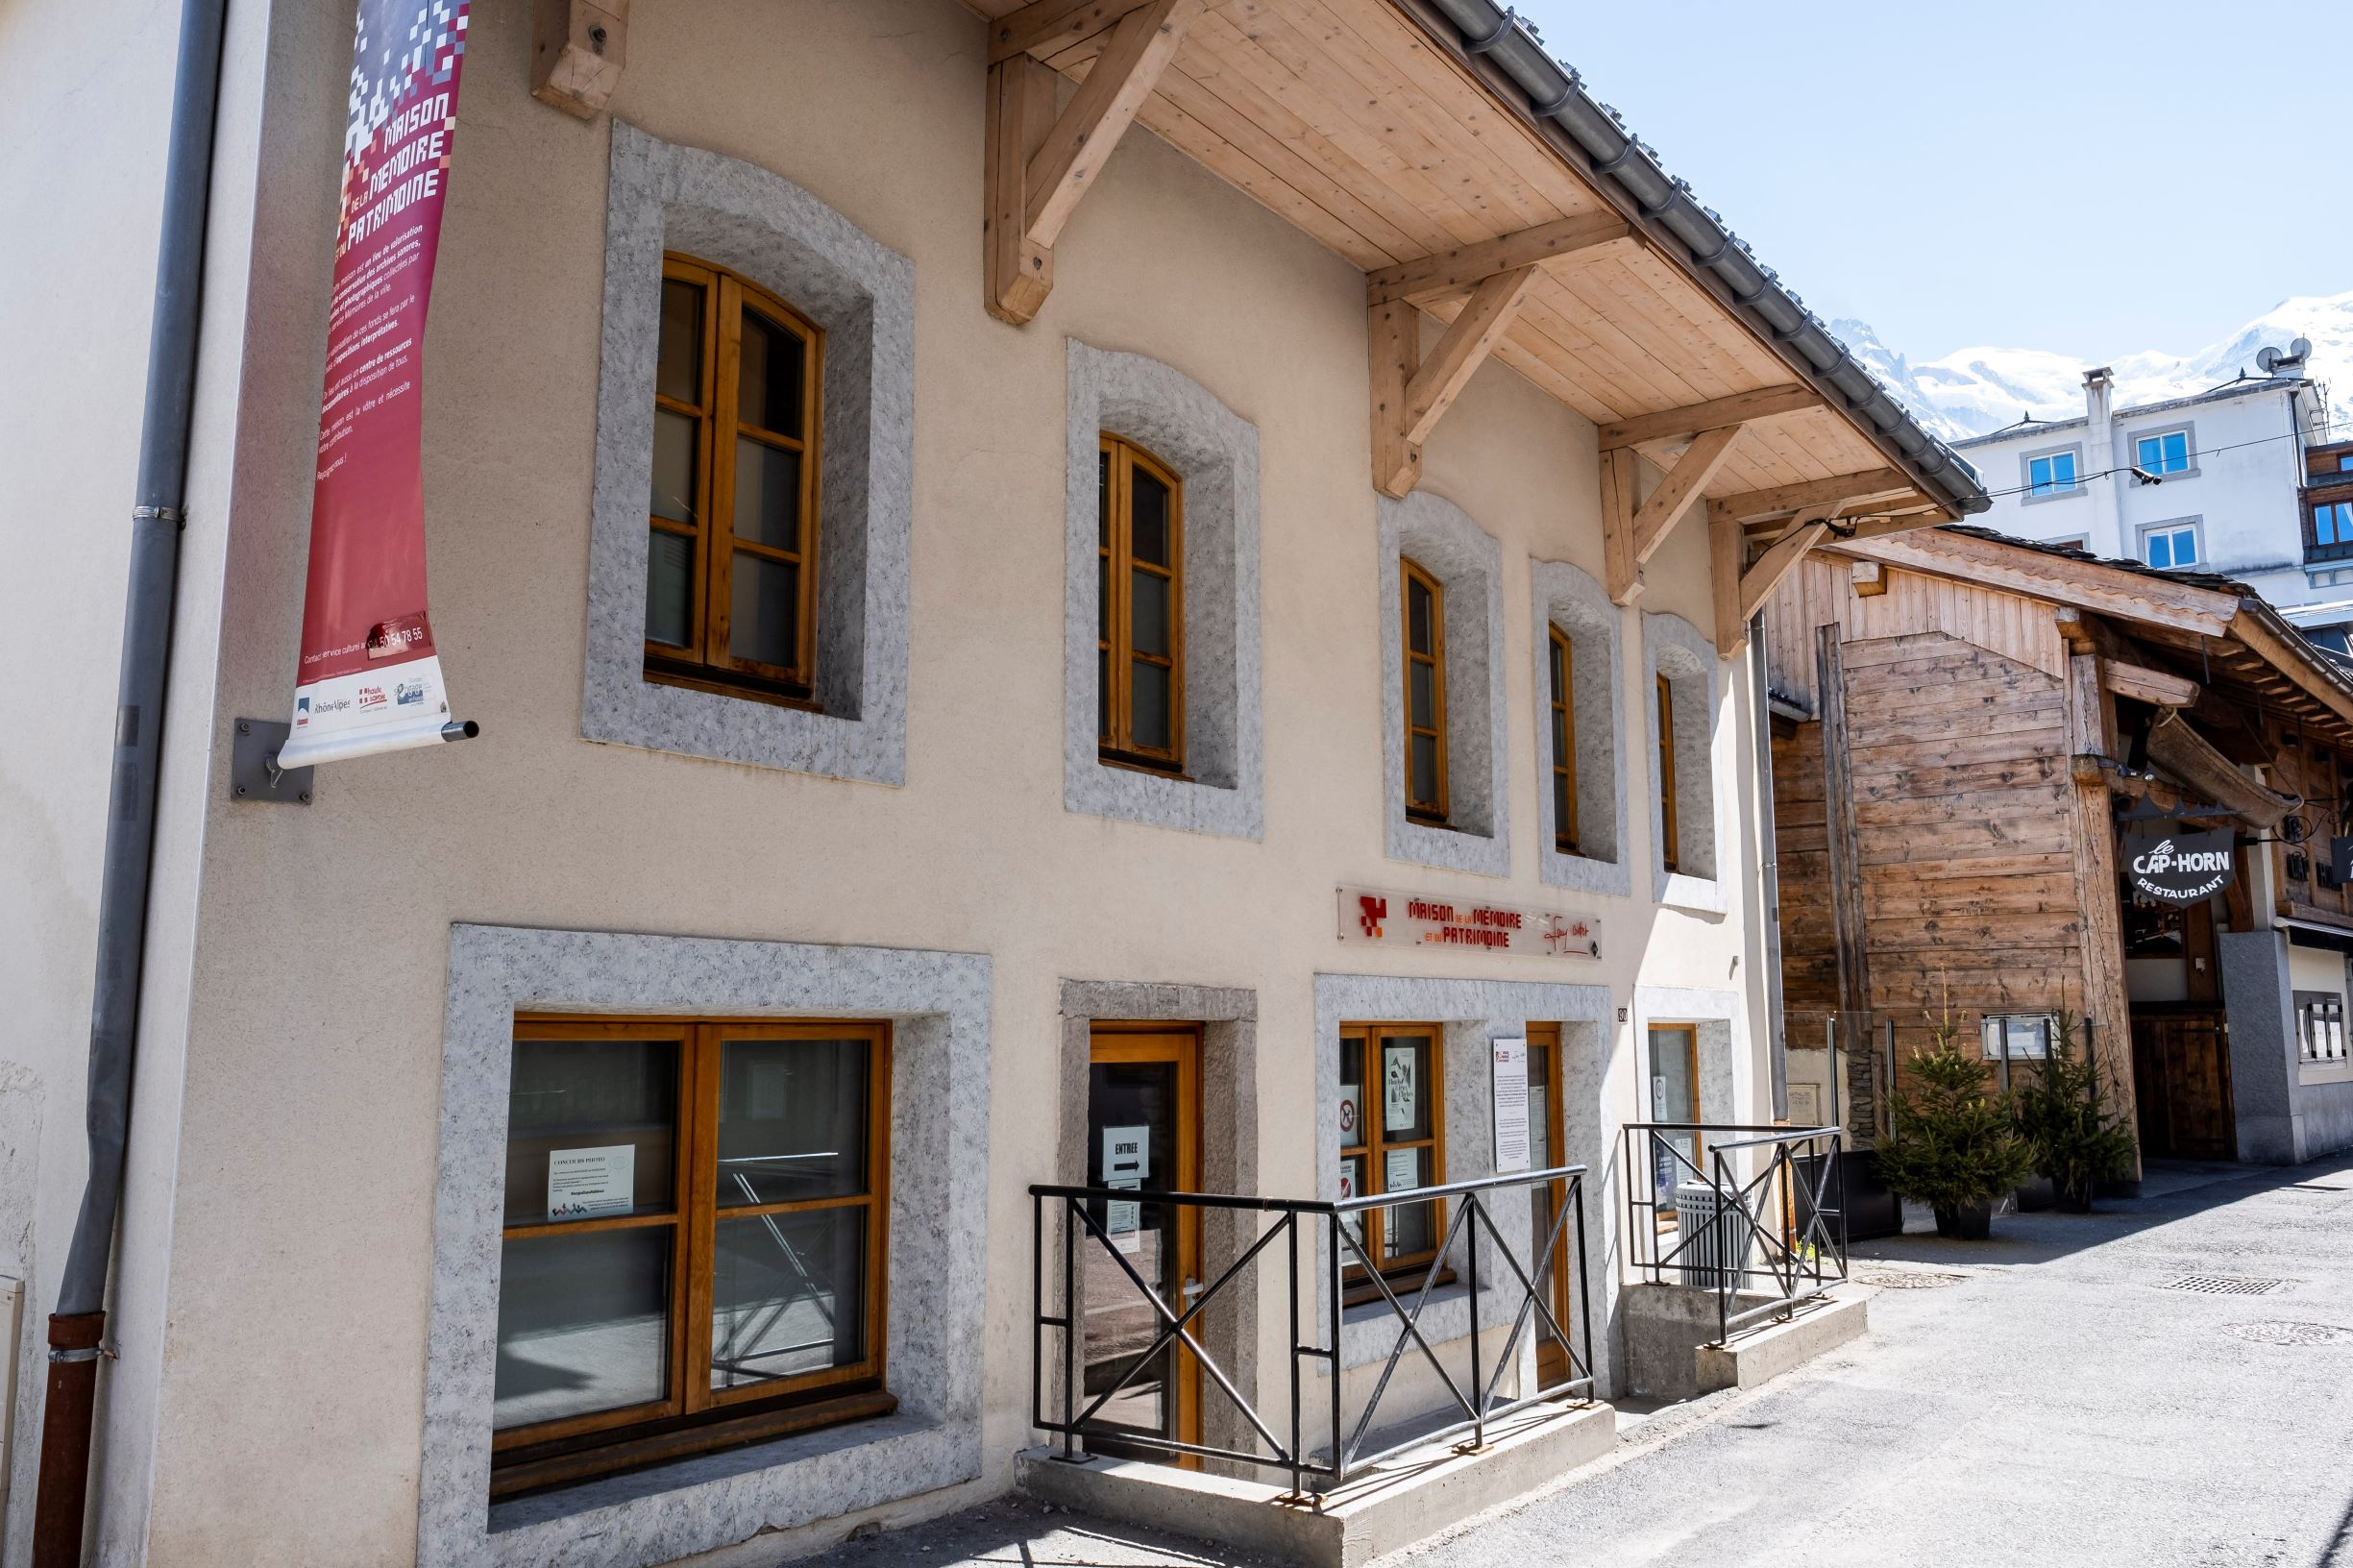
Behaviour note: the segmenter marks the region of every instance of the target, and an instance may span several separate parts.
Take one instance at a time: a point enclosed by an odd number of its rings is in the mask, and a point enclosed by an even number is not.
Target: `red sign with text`
[[[1557,958],[1598,959],[1600,955],[1600,921],[1592,917],[1462,900],[1345,887],[1338,889],[1339,938],[1344,942],[1431,946]]]

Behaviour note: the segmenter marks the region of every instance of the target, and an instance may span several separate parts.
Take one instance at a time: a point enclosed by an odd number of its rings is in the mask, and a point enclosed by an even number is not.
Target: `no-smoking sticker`
[[[1342,1098],[1339,1103],[1339,1125],[1343,1134],[1354,1134],[1357,1122],[1357,1112],[1354,1100],[1350,1098]]]

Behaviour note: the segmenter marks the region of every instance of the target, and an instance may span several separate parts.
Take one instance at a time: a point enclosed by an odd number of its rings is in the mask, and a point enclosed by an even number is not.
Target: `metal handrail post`
[[[1588,1251],[1585,1232],[1582,1177],[1581,1173],[1572,1181],[1571,1195],[1575,1205],[1578,1241],[1577,1260],[1580,1310],[1579,1313],[1584,1344],[1584,1375],[1595,1382],[1594,1393],[1599,1394],[1598,1380],[1593,1358],[1592,1318],[1588,1274]]]
[[[1063,1417],[1064,1459],[1074,1462],[1077,1458],[1075,1409],[1077,1344],[1082,1320],[1075,1299],[1076,1227],[1071,1212],[1082,1199],[1066,1199],[1063,1226],[1064,1277],[1063,1312],[1066,1322],[1064,1338],[1064,1362]]]
[[[1331,1230],[1327,1233],[1332,1265],[1328,1281],[1328,1312],[1331,1349],[1330,1375],[1331,1401],[1330,1467],[1333,1485],[1337,1486],[1343,1467],[1341,1374],[1343,1369],[1342,1339],[1341,1282],[1343,1274],[1340,1248],[1339,1227],[1347,1221],[1344,1215],[1336,1213],[1329,1215]]]
[[[1034,1425],[1042,1415],[1042,1356],[1046,1315],[1042,1293],[1042,1211],[1043,1199],[1033,1193],[1032,1267],[1033,1308],[1033,1341],[1031,1400],[1029,1408]]]
[[[1463,1199],[1469,1211],[1466,1240],[1467,1252],[1470,1377],[1474,1405],[1472,1409],[1474,1449],[1484,1450],[1484,1413],[1487,1401],[1480,1370],[1480,1286],[1478,1249],[1478,1220],[1483,1213],[1477,1194],[1471,1194]]]
[[[1298,1237],[1296,1213],[1284,1214],[1283,1222],[1287,1228],[1287,1275],[1288,1286],[1288,1350],[1291,1416],[1289,1452],[1293,1497],[1303,1494],[1303,1452]]]

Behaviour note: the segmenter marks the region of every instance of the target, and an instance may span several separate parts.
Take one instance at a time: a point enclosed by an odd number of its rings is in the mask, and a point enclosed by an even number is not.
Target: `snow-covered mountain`
[[[1926,429],[1949,440],[1985,433],[2017,422],[2026,413],[2047,420],[2080,415],[2083,410],[2082,374],[2091,364],[2073,356],[2033,349],[1970,348],[1918,364],[1888,349],[1867,323],[1850,319],[1830,323],[1830,330],[1910,407]],[[2313,344],[2306,373],[2324,385],[2341,437],[2353,434],[2353,291],[2333,296],[2291,298],[2216,344],[2185,356],[2145,350],[2111,358],[2118,407],[2191,395],[2256,371],[2256,354],[2267,345],[2284,350],[2299,335]]]

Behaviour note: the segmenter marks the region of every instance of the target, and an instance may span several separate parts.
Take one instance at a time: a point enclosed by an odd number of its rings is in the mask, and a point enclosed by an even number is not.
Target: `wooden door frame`
[[[1557,1165],[1566,1160],[1563,1081],[1565,1050],[1560,1023],[1530,1021],[1525,1025],[1525,1037],[1532,1058],[1539,1051],[1547,1052],[1546,1139],[1549,1165]],[[1577,1263],[1567,1245],[1575,1237],[1563,1234],[1563,1246],[1555,1253],[1552,1280],[1552,1312],[1565,1335],[1574,1333],[1569,1269]],[[1538,1383],[1541,1387],[1565,1379],[1571,1367],[1568,1342],[1555,1344],[1538,1335],[1536,1347]],[[1550,1184],[1556,1218],[1567,1206],[1567,1181],[1556,1180]]]
[[[1141,1064],[1174,1062],[1177,1067],[1176,1140],[1178,1145],[1176,1182],[1161,1190],[1199,1192],[1202,1153],[1201,1052],[1203,1032],[1199,1024],[1114,1020],[1091,1020],[1089,1067],[1101,1064]],[[1201,1369],[1196,1358],[1179,1342],[1171,1345],[1172,1438],[1197,1446],[1201,1443]],[[1197,1206],[1177,1206],[1177,1271],[1180,1299],[1171,1305],[1181,1317],[1185,1308],[1182,1286],[1188,1278],[1205,1284],[1202,1212]],[[1200,1461],[1191,1456],[1178,1456],[1177,1463],[1196,1469]],[[1092,1122],[1091,1092],[1087,1118]]]

